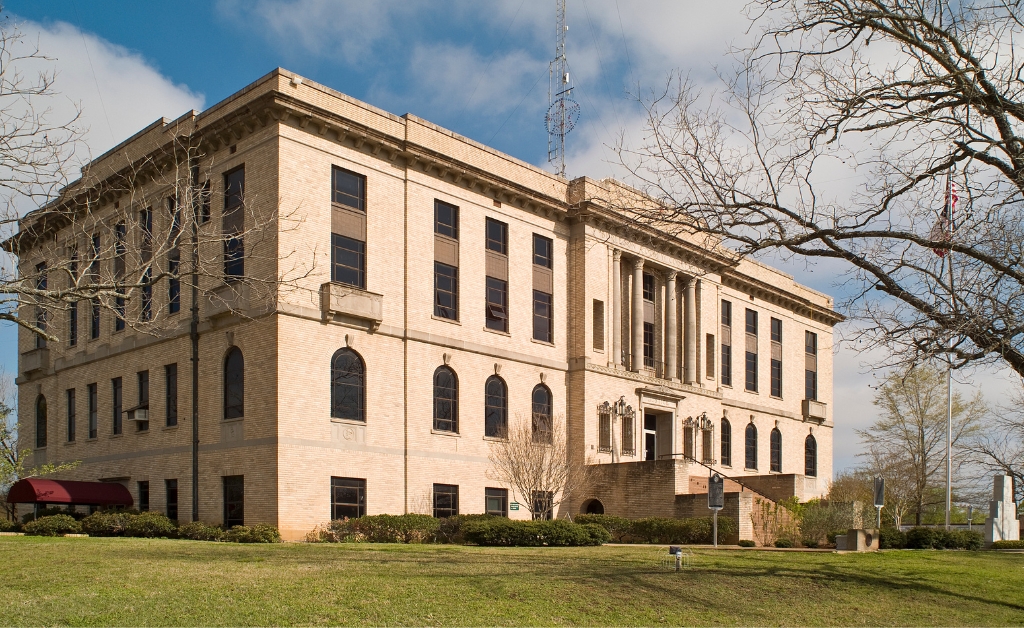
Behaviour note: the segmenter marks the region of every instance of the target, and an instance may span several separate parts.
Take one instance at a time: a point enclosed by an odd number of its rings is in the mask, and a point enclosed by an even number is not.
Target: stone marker
[[[1017,519],[1017,506],[1013,499],[1012,477],[1005,475],[995,475],[994,480],[993,499],[990,503],[990,512],[985,524],[985,546],[990,546],[993,542],[1001,540],[1019,540],[1020,536],[1019,523]]]

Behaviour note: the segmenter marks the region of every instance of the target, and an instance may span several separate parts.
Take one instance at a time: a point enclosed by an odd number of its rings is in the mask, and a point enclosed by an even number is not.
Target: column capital
[[[617,249],[613,249],[612,253],[613,257],[613,260],[617,262],[621,260],[622,252],[621,250]]]
[[[634,270],[642,270],[644,266],[645,260],[641,257],[634,257],[632,261]]]
[[[673,282],[677,279],[678,271],[671,269],[667,269],[662,271],[662,276],[666,282]]]
[[[687,288],[695,287],[697,279],[694,275],[680,275],[680,280],[683,285]]]

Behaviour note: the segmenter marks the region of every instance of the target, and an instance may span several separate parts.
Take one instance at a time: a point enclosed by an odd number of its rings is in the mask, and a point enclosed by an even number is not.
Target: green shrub
[[[77,520],[81,520],[86,516],[82,513],[79,513],[66,508],[60,507],[53,506],[41,509],[38,511],[38,517],[51,516],[61,514],[70,516]],[[36,514],[34,512],[30,512],[22,516],[22,523],[28,523],[36,518]]]
[[[541,521],[521,521],[497,517],[492,520],[467,522],[464,526],[464,536],[467,541],[485,546],[578,546],[599,545],[610,540],[610,533],[602,526],[595,524],[581,524],[563,520]]]
[[[713,528],[713,520],[709,517],[683,519],[665,518],[646,518],[633,520],[630,525],[628,534],[624,538],[629,542],[665,544],[712,544]],[[736,522],[731,517],[719,516],[718,521],[719,538],[736,533]]]
[[[98,511],[84,518],[81,523],[84,531],[92,536],[123,536],[127,530],[130,519],[139,511],[127,510],[109,510],[107,511]]]
[[[277,543],[281,542],[281,538],[279,530],[274,526],[266,524],[257,524],[252,526],[247,526],[237,525],[224,532],[221,540],[226,542],[245,543]]]
[[[444,543],[461,544],[465,542],[463,528],[466,523],[472,521],[483,521],[495,518],[495,515],[479,514],[466,514],[443,518],[438,520],[438,529],[433,538],[433,542]]]
[[[207,524],[199,521],[185,523],[180,525],[177,530],[177,536],[182,539],[202,541],[219,541],[222,537],[224,533],[220,527]]]
[[[803,545],[808,548],[817,548],[820,543],[816,540],[811,540],[805,539],[801,541]]]
[[[880,549],[902,549],[906,547],[907,539],[906,534],[900,530],[894,527],[883,527],[879,532],[879,545]]]
[[[80,534],[82,531],[82,524],[69,515],[65,514],[58,514],[46,516],[24,524],[23,530],[27,535],[44,536],[59,536],[65,534]]]
[[[755,547],[756,545],[755,541],[751,540],[742,539],[738,541],[738,545],[741,547]]]
[[[962,530],[947,530],[941,529],[936,531],[935,549],[966,550],[970,550],[975,551],[981,549],[983,542],[983,538],[981,533],[972,531]]]
[[[925,527],[914,527],[906,532],[906,548],[911,549],[931,549],[935,547],[936,541],[936,530]]]
[[[774,546],[777,548],[791,548],[795,545],[792,540],[788,538],[780,538],[775,541]]]
[[[18,523],[5,518],[0,518],[0,532],[10,532],[17,531],[19,527]]]
[[[144,512],[129,516],[124,532],[125,536],[134,537],[172,537],[176,536],[177,527],[174,522],[161,513],[155,512]]]
[[[845,535],[849,532],[846,530],[835,530],[826,534],[826,539],[828,544],[834,546],[836,542],[836,537],[840,535]]]
[[[417,514],[393,515],[382,514],[362,517],[357,519],[350,520],[355,540],[376,543],[427,543],[434,541],[440,526],[440,520],[429,515]]]
[[[1024,549],[1024,540],[1002,540],[993,542],[992,549]]]
[[[617,543],[628,542],[631,529],[632,521],[623,517],[608,515],[583,514],[576,517],[574,522],[586,525],[590,524],[599,525],[609,532],[611,540]]]

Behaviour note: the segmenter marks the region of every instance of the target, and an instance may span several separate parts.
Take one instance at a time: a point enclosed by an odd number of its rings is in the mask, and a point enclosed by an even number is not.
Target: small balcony
[[[250,288],[247,284],[236,282],[222,285],[217,287],[210,292],[207,298],[207,316],[213,317],[231,313],[246,313],[250,307]]]
[[[41,347],[21,354],[21,372],[27,374],[38,372],[42,372],[48,370],[50,363],[49,349],[45,347]]]
[[[802,414],[805,421],[809,420],[814,421],[820,424],[825,422],[827,418],[827,404],[814,400],[806,399],[802,401]]]
[[[368,321],[371,331],[376,331],[383,319],[383,295],[374,293],[344,284],[330,282],[322,284],[320,291],[322,316],[325,321],[331,321],[336,315]]]

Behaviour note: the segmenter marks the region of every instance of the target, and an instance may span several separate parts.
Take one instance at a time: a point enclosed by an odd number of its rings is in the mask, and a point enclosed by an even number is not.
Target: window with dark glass
[[[459,514],[459,489],[458,485],[437,484],[433,484],[433,517],[439,518],[455,516]]]
[[[244,476],[240,475],[236,476],[223,476],[223,504],[224,510],[223,517],[224,527],[229,528],[236,525],[244,525]]]
[[[508,319],[507,315],[508,305],[508,285],[506,281],[487,276],[485,280],[486,290],[486,301],[485,324],[488,329],[504,332],[508,332]]]
[[[331,237],[332,251],[332,281],[365,289],[365,243],[355,239],[332,233]]]
[[[436,368],[433,378],[433,429],[441,431],[458,432],[458,394],[457,379],[453,370],[446,366]]]
[[[485,514],[504,517],[508,517],[508,493],[507,489],[495,488],[485,488]]]
[[[68,338],[70,346],[76,346],[78,339],[78,302],[74,301],[69,304],[69,323]]]
[[[88,438],[93,439],[97,438],[98,434],[98,390],[96,382],[87,385],[88,399]]]
[[[201,225],[207,222],[211,219],[211,200],[212,196],[211,189],[211,184],[210,180],[205,180],[200,187],[200,196],[199,200],[200,202],[199,221]],[[196,176],[197,181],[198,176]]]
[[[605,325],[604,302],[600,300],[594,299],[592,309],[593,331],[592,329],[593,346],[594,350],[603,351],[605,348]]]
[[[770,434],[770,471],[782,473],[782,438],[781,433],[777,428],[773,428]]]
[[[365,368],[364,363],[360,356],[352,350],[347,348],[342,348],[334,353],[331,363],[331,417],[341,419],[357,421],[365,421]]]
[[[165,423],[167,427],[177,426],[178,421],[178,380],[177,363],[165,365]]]
[[[458,268],[435,261],[435,316],[452,320],[458,320]]]
[[[599,406],[598,416],[599,420],[599,428],[598,453],[612,453],[612,421],[610,407],[606,404],[603,406]]]
[[[732,315],[732,311],[731,302],[723,300],[721,304],[721,382],[723,386],[732,386],[732,353],[731,349],[732,329],[731,321]]]
[[[73,388],[66,390],[67,442],[75,442],[76,438],[76,390]]]
[[[533,339],[545,342],[553,343],[553,316],[552,295],[534,289],[533,294]]]
[[[721,349],[722,382],[723,386],[732,386],[731,371],[732,373],[731,354],[731,346],[723,343]]]
[[[40,291],[47,291],[47,264],[44,262],[36,265],[36,288]],[[41,307],[36,307],[36,326],[39,331],[45,333],[47,329],[47,311]],[[35,336],[35,348],[45,348],[47,344],[47,338],[38,332]]]
[[[168,308],[170,313],[176,313],[180,311],[181,305],[180,259],[180,250],[174,249],[168,255],[168,271],[169,275],[168,282]]]
[[[758,381],[757,325],[757,312],[747,308],[745,325],[746,337],[745,366],[745,390],[753,392],[757,392],[758,388]]]
[[[169,519],[177,521],[178,517],[178,483],[177,479],[165,479],[165,493],[166,515]]]
[[[458,231],[458,207],[435,199],[435,233],[455,240],[459,240]]]
[[[643,322],[643,352],[644,366],[647,368],[654,368],[655,364],[655,329],[653,323]]]
[[[495,375],[489,377],[485,384],[485,436],[499,438],[504,438],[507,434],[507,387],[504,381],[499,377]]]
[[[182,227],[181,205],[177,201],[176,196],[172,195],[166,198],[167,213],[169,218],[169,241],[172,246],[176,247],[180,242],[180,238]]]
[[[782,321],[774,317],[770,319],[771,327],[771,361],[770,365],[771,385],[771,395],[777,397],[782,397]]]
[[[817,400],[817,334],[807,331],[805,333],[805,399],[812,400]]]
[[[507,255],[508,247],[508,228],[507,224],[487,217],[485,226],[486,236],[486,248],[502,255]]]
[[[91,238],[91,256],[90,256],[88,273],[91,279],[95,281],[99,276],[99,269],[101,249],[101,238],[100,234],[94,234]]]
[[[746,469],[757,469],[757,431],[754,425],[751,423],[747,425],[745,432],[745,460],[744,464]]]
[[[642,296],[644,301],[653,302],[655,299],[655,279],[653,275],[648,273],[642,273]]]
[[[335,166],[332,169],[332,202],[340,204],[361,211],[366,211],[366,177]]]
[[[553,268],[553,241],[549,238],[537,234],[533,234],[534,264],[549,269]]]
[[[359,518],[366,515],[366,479],[331,477],[331,520]]]
[[[141,281],[142,285],[141,292],[141,320],[148,321],[152,319],[153,288],[152,283],[152,269],[148,268],[144,272]]]
[[[242,353],[237,347],[231,347],[227,353],[224,362],[224,419],[242,418],[244,414],[244,361]]]
[[[138,403],[135,409],[145,409],[148,417],[149,399],[149,370],[137,372]],[[150,428],[148,419],[144,421],[140,420],[136,420],[137,431],[146,431]]]
[[[533,520],[553,520],[553,493],[549,491],[532,491],[531,497],[533,506],[532,513]]]
[[[721,422],[721,434],[720,438],[721,460],[721,464],[724,466],[731,466],[731,424],[727,419],[723,418]]]
[[[45,397],[39,394],[35,405],[36,417],[36,435],[35,444],[36,448],[43,448],[47,447],[48,433],[48,427],[47,404]]]
[[[538,384],[534,389],[532,395],[532,433],[534,442],[550,444],[553,442],[553,400],[551,391],[544,384]]]
[[[812,477],[816,477],[817,473],[817,455],[816,440],[812,435],[808,435],[805,440],[805,475]]]
[[[144,512],[150,509],[149,481],[140,481],[137,483],[138,501],[138,510]]]
[[[224,204],[223,217],[224,251],[224,276],[229,281],[244,277],[244,244],[243,240],[244,220],[245,171],[243,165],[224,174]]]
[[[90,318],[90,339],[98,339],[100,335],[100,302],[98,298],[93,298],[90,303],[91,307]]]
[[[117,435],[122,433],[122,422],[123,414],[122,410],[123,392],[122,378],[118,377],[112,379],[112,397],[113,401],[112,412],[112,433]]]
[[[144,264],[151,261],[153,248],[153,215],[152,208],[148,207],[141,210],[139,214],[140,238],[140,255],[141,259]]]

